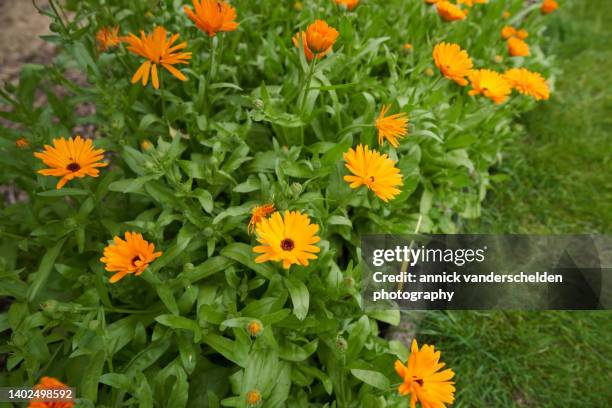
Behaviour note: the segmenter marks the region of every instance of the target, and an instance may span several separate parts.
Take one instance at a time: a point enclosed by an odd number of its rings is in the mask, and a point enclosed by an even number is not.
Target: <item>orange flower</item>
[[[509,11],[505,10],[502,14],[502,18],[506,20],[510,18],[511,17],[511,13]]]
[[[435,4],[443,0],[425,0],[426,3],[431,4]]]
[[[145,139],[141,141],[140,145],[142,150],[148,150],[152,148],[153,148],[153,146],[152,142],[147,139]]]
[[[191,59],[191,52],[176,52],[187,47],[187,43],[183,42],[173,46],[180,34],[174,34],[168,40],[165,28],[159,26],[154,29],[153,34],[145,34],[142,30],[140,39],[131,33],[123,40],[129,44],[127,49],[131,52],[147,59],[139,68],[132,78],[131,82],[135,83],[142,79],[142,86],[147,86],[150,73],[153,87],[159,90],[158,65],[162,66],[178,79],[182,81],[187,81],[186,76],[173,66],[177,64],[187,64],[189,59]]]
[[[306,31],[298,32],[292,39],[293,43],[297,49],[300,47],[300,37],[305,55],[310,62],[315,56],[320,59],[330,52],[339,35],[339,32],[322,20],[316,20],[315,22],[308,26]]]
[[[247,326],[247,330],[249,334],[253,337],[257,337],[258,336],[262,333],[263,329],[263,327],[260,321],[258,320],[252,320]]]
[[[103,159],[104,150],[100,149],[94,150],[92,140],[90,139],[84,140],[79,135],[74,138],[67,139],[61,138],[53,139],[53,146],[47,145],[44,146],[45,152],[35,152],[34,156],[38,158],[46,165],[51,168],[39,170],[38,173],[47,176],[51,176],[62,177],[57,184],[56,189],[60,189],[69,181],[75,178],[82,178],[87,175],[93,177],[98,177],[99,173],[98,167],[104,167],[109,164],[100,161]]]
[[[358,5],[359,1],[360,0],[335,0],[336,4],[340,6],[344,7],[348,10],[352,10]]]
[[[121,39],[118,35],[119,29],[119,25],[111,28],[105,27],[101,28],[96,35],[96,39],[98,44],[98,51],[103,52],[109,48],[117,46],[121,43]]]
[[[469,95],[474,95],[481,94],[487,97],[497,104],[501,104],[507,99],[511,92],[511,88],[510,85],[504,76],[494,71],[486,69],[480,69],[472,72],[469,76],[470,81],[473,89],[469,91]]]
[[[433,57],[436,65],[444,76],[462,86],[466,86],[468,82],[465,78],[472,70],[473,64],[466,50],[461,50],[460,45],[442,42],[442,43],[436,45],[433,51]]]
[[[404,43],[403,45],[403,49],[406,51],[411,51],[413,49],[413,45],[410,43]]]
[[[442,19],[446,21],[450,21],[463,20],[466,14],[457,6],[453,4],[448,1],[438,1],[436,4],[438,14]]]
[[[18,148],[23,149],[27,148],[29,145],[29,143],[25,137],[21,137],[15,141],[15,144]]]
[[[253,247],[253,252],[261,254],[255,260],[256,264],[269,261],[282,262],[284,269],[288,269],[293,264],[308,266],[310,260],[318,257],[314,254],[320,252],[320,248],[314,245],[321,240],[317,233],[320,227],[316,224],[312,224],[308,216],[297,211],[284,211],[284,217],[278,212],[273,213],[270,218],[264,219],[256,225],[257,240],[261,245]]]
[[[187,6],[184,6],[184,11],[187,15],[196,25],[200,30],[208,33],[209,37],[213,37],[219,32],[228,32],[236,30],[239,24],[235,20],[237,16],[236,10],[223,0],[192,0],[194,10]]]
[[[131,232],[125,232],[125,241],[118,236],[114,236],[114,242],[104,249],[104,256],[99,260],[106,264],[105,269],[110,272],[117,272],[108,280],[114,284],[128,274],[134,274],[136,277],[142,274],[149,264],[162,255],[162,252],[155,252],[155,245],[143,239],[141,233]]]
[[[269,215],[275,211],[275,207],[273,203],[270,203],[254,207],[251,212],[251,217],[250,221],[248,225],[248,233],[251,234],[253,233],[257,225],[261,220],[266,219]]]
[[[542,14],[548,14],[552,12],[558,8],[558,3],[554,0],[544,0],[541,5],[540,10]]]
[[[513,27],[511,26],[504,26],[501,32],[501,35],[504,39],[508,39],[512,37],[517,37],[520,39],[524,39],[528,37],[528,33],[527,30],[523,29],[517,30]]]
[[[378,130],[378,142],[381,146],[386,138],[392,146],[397,148],[399,145],[398,139],[405,137],[407,133],[408,119],[407,114],[403,112],[385,117],[390,107],[383,105],[380,113],[375,123],[375,125]]]
[[[351,188],[355,189],[364,185],[375,193],[381,199],[386,202],[402,192],[396,187],[403,185],[402,176],[399,169],[395,167],[395,162],[389,158],[386,154],[382,154],[375,150],[370,150],[368,146],[364,146],[360,144],[354,151],[351,147],[343,156],[346,163],[345,165],[352,174],[344,176],[344,180],[349,183]]]
[[[259,390],[254,389],[247,392],[247,397],[246,395],[247,402],[248,407],[253,407],[259,405],[262,400],[262,398],[261,394]]]
[[[75,404],[71,401],[41,401],[31,400],[27,408],[73,408]],[[39,383],[33,389],[46,390],[57,390],[68,389],[69,387],[60,381],[54,378],[50,377],[42,377]]]
[[[508,50],[510,55],[516,57],[523,56],[529,56],[529,48],[528,44],[519,38],[515,37],[510,37],[507,41]]]
[[[466,5],[468,7],[473,7],[475,3],[476,4],[485,4],[489,1],[487,0],[458,0],[457,3]]]
[[[545,79],[537,72],[532,72],[524,68],[514,68],[507,71],[504,75],[512,87],[522,94],[531,96],[536,100],[545,100],[549,99],[550,91]]]
[[[420,350],[416,341],[414,339],[411,346],[411,353],[405,366],[399,359],[395,363],[395,369],[398,375],[404,380],[398,389],[401,396],[411,395],[410,408],[416,408],[416,402],[419,401],[422,407],[433,408],[446,408],[446,404],[452,404],[454,401],[454,395],[455,389],[453,380],[451,381],[455,374],[452,369],[447,369],[440,371],[446,364],[439,362],[440,356],[440,352],[435,350],[434,346],[424,344]]]

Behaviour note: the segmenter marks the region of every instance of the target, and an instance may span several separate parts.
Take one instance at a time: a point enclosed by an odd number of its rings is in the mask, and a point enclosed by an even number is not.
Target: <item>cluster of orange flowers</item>
[[[459,0],[455,3],[445,0],[425,0],[426,3],[431,4],[435,4],[438,15],[445,21],[456,21],[465,19],[469,12],[469,8],[473,7],[476,4],[484,4],[488,2],[488,0]],[[468,7],[467,9],[462,9],[461,5]]]
[[[524,57],[529,55],[529,48],[528,44],[524,41],[528,36],[528,32],[524,29],[517,29],[511,26],[506,26],[502,28],[501,33],[502,38],[507,40],[507,45],[509,54],[514,57]]]
[[[444,76],[462,86],[466,86],[469,82],[472,87],[468,95],[482,94],[497,104],[500,104],[507,100],[513,89],[524,95],[529,95],[537,100],[548,99],[550,92],[545,80],[539,73],[532,72],[524,68],[513,68],[502,74],[489,69],[473,69],[473,63],[467,52],[461,49],[458,44],[443,43],[435,45],[433,56],[435,64]]]

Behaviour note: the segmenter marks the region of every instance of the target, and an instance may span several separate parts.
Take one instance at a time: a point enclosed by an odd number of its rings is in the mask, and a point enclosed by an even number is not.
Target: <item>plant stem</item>
[[[306,103],[309,90],[311,81],[313,76],[315,72],[315,67],[317,58],[317,54],[315,54],[312,60],[306,77],[305,76],[305,81],[302,92],[298,101],[300,115],[302,114]]]

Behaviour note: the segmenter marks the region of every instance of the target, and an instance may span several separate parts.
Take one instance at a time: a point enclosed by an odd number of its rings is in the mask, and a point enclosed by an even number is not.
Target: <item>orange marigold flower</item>
[[[485,4],[489,1],[487,0],[458,0],[457,3],[459,4],[463,4],[469,7],[473,7],[476,4]]]
[[[359,1],[360,0],[335,0],[336,4],[345,8],[348,10],[352,10],[358,5]]]
[[[60,138],[53,139],[53,146],[47,145],[44,146],[45,152],[35,152],[34,156],[40,159],[43,163],[50,168],[39,170],[38,173],[47,176],[61,177],[55,188],[60,189],[69,181],[75,178],[82,178],[87,175],[93,177],[98,177],[99,173],[98,167],[105,167],[109,163],[102,162],[104,151],[103,149],[94,150],[92,140],[88,139],[82,139],[79,135],[74,138],[68,139]]]
[[[172,65],[179,64],[188,64],[187,60],[191,59],[191,52],[176,52],[187,47],[187,43],[183,42],[173,46],[180,34],[174,34],[168,40],[166,31],[164,27],[159,26],[154,29],[153,34],[145,34],[142,30],[140,39],[130,32],[129,37],[124,37],[124,41],[130,45],[126,48],[131,52],[147,59],[139,68],[132,78],[131,82],[135,83],[142,79],[142,86],[147,86],[150,73],[153,87],[159,90],[158,65],[160,65],[181,81],[186,81],[187,77]]]
[[[308,26],[306,31],[302,31],[296,34],[292,39],[293,43],[297,49],[300,47],[300,38],[301,40],[305,55],[310,62],[315,56],[320,59],[330,52],[339,35],[339,32],[322,20],[317,20]]]
[[[510,18],[511,17],[511,13],[509,11],[505,10],[502,14],[502,18],[506,20]]]
[[[192,0],[194,9],[184,5],[184,11],[187,15],[196,25],[200,30],[208,33],[209,37],[213,37],[219,32],[228,32],[236,30],[239,24],[235,20],[237,16],[236,10],[223,0]]]
[[[516,34],[517,32],[515,28],[511,26],[504,26],[501,31],[501,34],[502,38],[507,39],[517,35]]]
[[[527,43],[519,38],[515,37],[512,37],[507,40],[508,51],[511,56],[516,57],[521,57],[528,56],[530,52],[529,51],[529,47]]]
[[[253,247],[253,252],[261,254],[255,260],[256,264],[269,261],[282,262],[283,268],[287,269],[293,264],[308,266],[309,260],[318,258],[315,254],[321,251],[315,244],[320,241],[320,237],[316,235],[319,230],[319,226],[312,223],[308,216],[297,211],[285,211],[283,216],[278,212],[273,213],[270,218],[263,219],[256,225],[257,240],[261,245]]]
[[[343,156],[347,169],[353,174],[344,176],[344,180],[350,184],[350,187],[354,189],[364,185],[385,202],[395,198],[401,192],[397,187],[403,185],[402,176],[399,169],[395,166],[395,162],[389,158],[386,154],[382,154],[375,150],[370,150],[368,146],[364,146],[360,144],[354,151],[351,147]]]
[[[246,396],[248,407],[253,407],[259,405],[262,400],[262,397],[260,391],[255,389],[256,390],[251,390],[247,392],[247,396]]]
[[[413,45],[410,43],[404,43],[403,45],[403,49],[406,51],[411,51],[413,49]]]
[[[468,82],[465,78],[472,70],[473,64],[466,50],[461,50],[460,45],[442,42],[434,47],[433,56],[435,64],[444,76],[462,86],[466,86]]]
[[[117,272],[108,280],[114,284],[128,274],[133,274],[138,277],[154,260],[162,255],[162,252],[155,252],[155,246],[144,239],[140,233],[134,232],[125,232],[125,241],[118,236],[114,237],[113,243],[108,245],[104,250],[104,256],[99,260],[105,264],[105,269],[110,272]]]
[[[256,320],[252,320],[247,326],[247,330],[249,334],[253,337],[256,337],[260,335],[263,330],[263,327],[260,321]]]
[[[541,5],[540,10],[542,14],[548,14],[552,12],[558,8],[558,3],[554,0],[544,0]]]
[[[437,11],[440,17],[445,21],[451,21],[462,20],[465,18],[466,14],[456,5],[444,0],[445,1],[439,1],[436,3]]]
[[[410,404],[411,408],[415,408],[417,400],[422,407],[439,408],[445,408],[447,404],[452,404],[454,401],[454,391],[455,393],[454,381],[451,381],[455,374],[452,369],[445,369],[440,371],[446,364],[439,362],[440,356],[440,351],[435,351],[434,346],[424,344],[419,351],[417,341],[413,340],[411,347],[411,353],[405,366],[399,359],[395,363],[395,370],[403,381],[398,390],[401,396],[411,395]]]
[[[118,34],[119,30],[119,25],[111,28],[105,27],[101,28],[96,35],[96,40],[98,45],[98,49],[101,53],[112,47],[118,46],[122,41]]]
[[[73,408],[75,404],[71,401],[41,401],[31,400],[29,403],[28,408]],[[45,390],[57,390],[66,389],[69,387],[60,381],[52,377],[45,377],[47,376],[41,378],[39,383],[33,387],[34,389]]]
[[[469,76],[470,81],[473,89],[469,91],[469,95],[474,95],[481,94],[487,97],[497,104],[501,104],[507,99],[511,92],[511,86],[504,76],[497,72],[486,69],[480,69],[472,72]]]
[[[519,93],[532,96],[536,100],[545,100],[549,99],[550,91],[545,79],[539,73],[530,71],[524,68],[513,68],[506,71],[504,75],[510,84],[512,88],[516,89]]]
[[[142,150],[148,150],[152,148],[153,146],[152,142],[147,139],[145,139],[141,141],[140,145]]]
[[[251,234],[253,233],[258,223],[262,220],[266,218],[275,211],[275,206],[272,202],[264,205],[254,207],[251,211],[251,217],[250,221],[248,225],[248,233]]]
[[[28,147],[29,146],[29,142],[28,141],[25,137],[21,137],[15,141],[15,145],[19,148],[24,149]]]
[[[408,119],[407,114],[403,112],[385,117],[390,107],[383,105],[379,116],[376,120],[375,125],[378,130],[378,143],[382,145],[386,138],[392,146],[397,148],[399,145],[398,139],[405,137],[407,133]]]
[[[518,38],[523,40],[527,38],[528,36],[528,31],[524,29],[519,29],[521,30],[517,30],[516,35]]]

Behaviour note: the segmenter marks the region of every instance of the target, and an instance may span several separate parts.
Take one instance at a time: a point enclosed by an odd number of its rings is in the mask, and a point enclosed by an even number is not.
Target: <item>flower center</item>
[[[78,163],[74,162],[72,162],[65,168],[69,171],[72,172],[76,172],[80,170],[81,168],[81,167]]]
[[[140,261],[141,259],[139,255],[138,255],[134,257],[131,262],[132,266],[136,266],[136,262]]]
[[[422,387],[423,385],[423,379],[418,378],[417,377],[414,381]]]
[[[294,241],[288,238],[282,240],[280,245],[283,250],[286,251],[290,251],[294,249],[295,248],[295,244]]]

